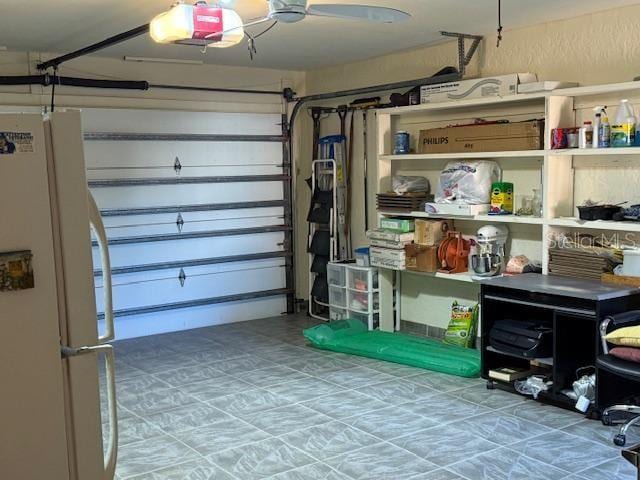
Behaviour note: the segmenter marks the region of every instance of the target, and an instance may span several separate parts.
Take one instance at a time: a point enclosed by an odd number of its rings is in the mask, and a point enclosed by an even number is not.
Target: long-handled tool
[[[363,162],[364,184],[364,200],[365,222],[365,230],[369,230],[368,213],[368,125],[367,118],[369,109],[378,107],[381,101],[380,97],[375,97],[371,98],[359,99],[351,103],[350,107],[358,110],[362,110],[363,114]]]

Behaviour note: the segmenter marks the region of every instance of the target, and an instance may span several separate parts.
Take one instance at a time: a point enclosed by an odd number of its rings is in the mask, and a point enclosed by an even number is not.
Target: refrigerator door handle
[[[61,346],[61,352],[62,358],[69,358],[96,353],[104,353],[106,361],[107,393],[108,399],[109,438],[109,443],[106,450],[104,462],[104,475],[103,480],[113,480],[115,476],[118,448],[118,424],[116,399],[115,368],[113,346],[109,344],[100,344],[102,345],[77,347]]]
[[[96,235],[101,257],[103,276],[104,309],[105,329],[104,334],[98,338],[99,343],[112,341],[115,337],[112,292],[112,285],[110,259],[109,255],[107,234],[98,208],[94,198],[90,191],[87,191],[88,195],[89,213],[89,217],[90,223]]]

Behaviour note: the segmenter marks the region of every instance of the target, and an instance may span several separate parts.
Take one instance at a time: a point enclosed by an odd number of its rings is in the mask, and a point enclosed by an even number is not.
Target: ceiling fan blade
[[[307,15],[327,17],[342,18],[354,20],[362,20],[381,23],[394,23],[408,20],[412,16],[408,13],[397,9],[383,7],[360,5],[324,4],[316,4],[308,6]]]

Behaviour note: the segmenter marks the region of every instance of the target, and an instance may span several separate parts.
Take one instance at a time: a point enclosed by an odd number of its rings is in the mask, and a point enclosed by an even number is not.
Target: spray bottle
[[[610,142],[610,128],[607,116],[606,106],[600,105],[593,109],[595,116],[593,124],[593,148],[605,148],[609,146]],[[603,133],[603,125],[606,131]]]
[[[594,118],[593,127],[593,148],[597,148],[601,147],[600,142],[602,118],[603,112],[606,116],[606,106],[596,106],[593,110],[595,114]]]

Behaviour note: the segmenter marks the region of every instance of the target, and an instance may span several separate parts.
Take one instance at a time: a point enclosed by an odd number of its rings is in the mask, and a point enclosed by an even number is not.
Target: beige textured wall
[[[577,81],[582,85],[629,81],[640,74],[640,6],[632,6],[529,27],[505,31],[502,45],[496,49],[495,34],[488,35],[468,69],[468,77],[485,76],[518,72],[532,72],[537,74],[539,79]],[[340,66],[310,71],[307,75],[307,92],[312,93],[329,92],[430,76],[445,65],[455,65],[457,61],[457,43],[449,42],[437,46],[417,49]],[[447,325],[450,301],[455,297],[471,301],[476,298],[478,288],[470,285],[435,284],[423,277],[404,276],[403,319],[442,327]],[[357,117],[356,126],[354,164],[354,197],[352,230],[355,246],[365,245],[363,209],[362,151],[361,116]],[[298,163],[298,206],[308,205],[308,190],[301,180],[309,176],[311,152],[311,123],[308,115],[302,114],[300,124],[300,134],[296,139],[295,157]],[[375,214],[376,144],[372,140],[369,147],[369,218],[373,219]],[[307,290],[307,254],[298,249],[298,290],[301,297]],[[297,233],[299,245],[304,245],[306,241],[305,208],[298,208],[299,227]],[[323,124],[323,134],[335,133],[338,126],[333,117]],[[375,133],[374,113],[369,114],[369,138],[374,139]],[[350,102],[349,97],[321,103],[327,107]],[[448,297],[442,295],[443,288],[451,290]]]

